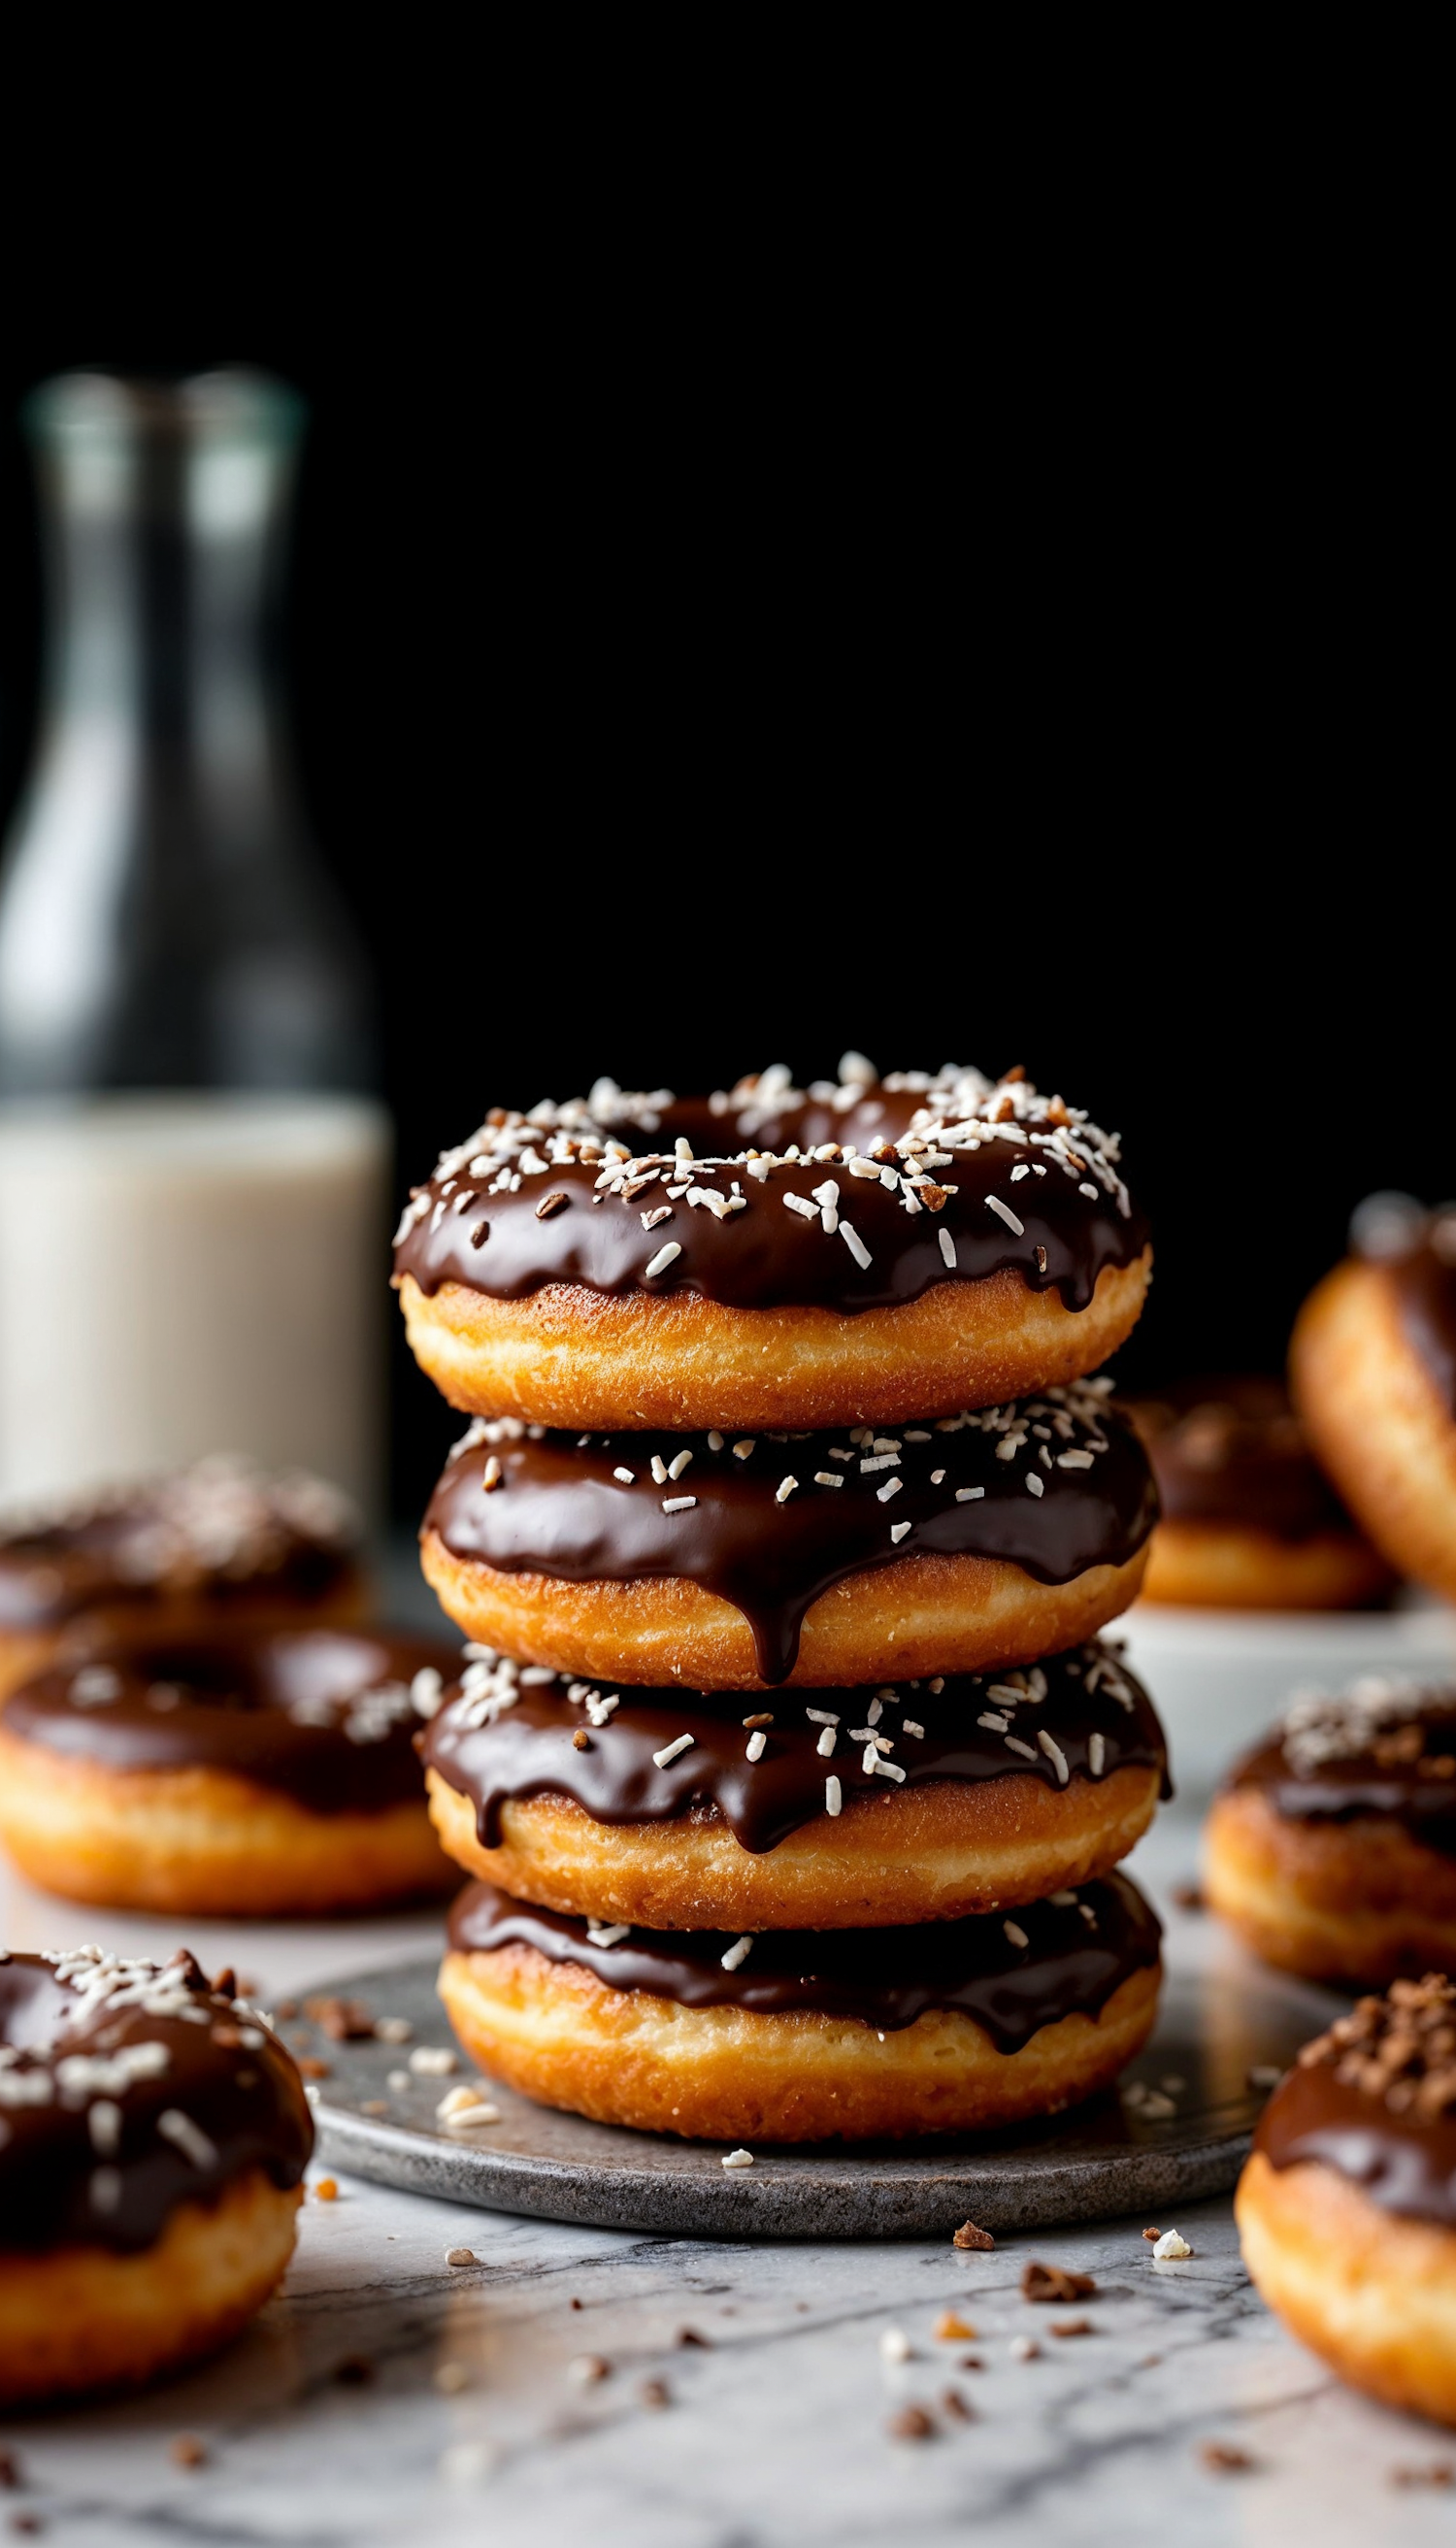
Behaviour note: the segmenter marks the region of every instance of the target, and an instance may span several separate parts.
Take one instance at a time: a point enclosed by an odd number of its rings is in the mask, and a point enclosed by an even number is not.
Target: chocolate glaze
[[[1147,1446],[1164,1518],[1243,1525],[1295,1543],[1333,1532],[1349,1534],[1355,1528],[1315,1461],[1281,1381],[1260,1375],[1231,1375],[1186,1381],[1127,1410]]]
[[[167,1965],[128,1964],[85,1949],[65,1959],[19,1953],[0,1961],[0,2041],[16,2057],[0,2059],[0,2250],[33,2254],[72,2244],[135,2252],[155,2242],[174,2208],[187,2201],[213,2202],[241,2174],[260,2166],[280,2190],[298,2185],[313,2147],[313,2126],[297,2066],[252,2010],[211,1990],[199,1966],[185,1953]],[[164,2066],[122,2084],[81,2067],[142,2045],[164,2048]],[[180,2113],[212,2145],[188,2151],[157,2127],[167,2113]],[[96,2003],[76,1983],[111,1971],[127,1996]],[[115,2142],[90,2114],[99,2101],[121,2110]],[[143,1992],[159,2005],[137,2005]]]
[[[1455,1690],[1408,1721],[1421,1737],[1421,1751],[1409,1761],[1394,1757],[1391,1742],[1382,1742],[1380,1755],[1372,1748],[1302,1771],[1288,1758],[1280,1732],[1271,1734],[1236,1764],[1229,1782],[1235,1787],[1260,1787],[1274,1811],[1288,1820],[1350,1822],[1371,1816],[1401,1823],[1414,1838],[1444,1854],[1456,1855],[1456,1694]]]
[[[1040,2029],[1075,2012],[1097,2016],[1125,1978],[1157,1962],[1161,1926],[1147,1904],[1127,1877],[1117,1874],[1079,1888],[1075,1898],[1018,1908],[1014,1922],[1030,1943],[1015,1947],[999,1913],[893,1930],[762,1933],[739,1967],[725,1971],[720,1958],[737,1942],[726,1933],[635,1931],[611,1948],[592,1945],[586,1921],[525,1905],[482,1882],[458,1895],[448,1922],[451,1948],[465,1955],[524,1944],[556,1962],[579,1963],[617,1990],[639,1990],[691,2007],[733,2006],[766,2016],[810,2011],[857,2019],[883,2033],[907,2029],[929,2008],[960,2010],[983,2026],[1002,2052],[1018,2051]]]
[[[1394,1289],[1404,1329],[1451,1415],[1456,1416],[1456,1215],[1438,1215],[1418,1243],[1386,1264],[1385,1271]]]
[[[1043,1584],[1064,1584],[1097,1564],[1122,1565],[1142,1545],[1157,1514],[1147,1458],[1134,1429],[1109,1410],[1103,1383],[1077,1386],[925,1426],[885,1427],[870,1438],[900,1444],[899,1465],[862,1470],[861,1460],[882,1458],[842,1430],[803,1435],[759,1434],[746,1458],[737,1457],[732,1438],[646,1432],[586,1436],[506,1423],[477,1423],[447,1463],[424,1518],[452,1553],[505,1573],[530,1572],[573,1582],[676,1575],[693,1580],[735,1605],[752,1627],[760,1678],[774,1685],[793,1670],[804,1615],[823,1592],[847,1576],[920,1554],[974,1555],[1011,1562]],[[654,1483],[653,1457],[667,1470],[684,1449],[692,1459],[678,1479]],[[487,1494],[483,1479],[493,1458],[500,1464],[501,1482]],[[1021,1448],[1008,1460],[997,1451],[1025,1427]],[[1089,1456],[1086,1468],[1054,1465],[1065,1454]],[[664,1503],[689,1496],[691,1509],[666,1513]],[[799,1483],[782,1503],[776,1492],[787,1475]],[[818,1472],[845,1478],[837,1489],[815,1483]],[[1027,1489],[1029,1471],[1044,1485],[1040,1499]],[[901,1486],[885,1502],[878,1493],[894,1478]],[[980,1489],[973,1501],[956,1502],[958,1489]]]
[[[449,1680],[458,1669],[458,1646],[377,1631],[338,1631],[318,1628],[269,1632],[239,1629],[162,1643],[127,1643],[96,1650],[79,1669],[51,1669],[13,1693],[0,1710],[5,1731],[60,1757],[84,1760],[113,1772],[163,1772],[205,1766],[287,1794],[318,1815],[378,1811],[420,1794],[421,1780],[411,1739],[419,1719],[409,1686],[422,1669]]]
[[[1336,2077],[1333,2067],[1323,2062],[1291,2071],[1270,2100],[1255,2135],[1254,2145],[1277,2170],[1303,2159],[1320,2160],[1358,2185],[1382,2211],[1456,2228],[1456,2117],[1445,2115],[1428,2121],[1393,2111],[1387,2103]]]
[[[1018,1077],[992,1086],[973,1071],[802,1092],[748,1081],[721,1103],[661,1093],[650,1104],[598,1089],[591,1103],[498,1119],[442,1158],[428,1185],[414,1189],[396,1242],[396,1280],[408,1272],[427,1295],[449,1281],[497,1299],[522,1299],[551,1284],[579,1284],[606,1295],[691,1293],[737,1309],[810,1305],[849,1314],[908,1302],[946,1281],[979,1281],[1010,1267],[1035,1291],[1054,1289],[1070,1311],[1087,1307],[1104,1266],[1129,1266],[1147,1244],[1147,1226],[1121,1184],[1116,1140]],[[908,1211],[898,1180],[914,1159],[885,1160],[891,1186],[853,1176],[843,1162],[777,1158],[761,1180],[748,1170],[747,1153],[896,1142],[937,1124],[951,1128],[935,1148],[953,1155],[926,1173],[943,1198]],[[785,1194],[809,1200],[826,1179],[838,1186],[837,1212],[862,1240],[869,1261],[859,1263],[841,1229],[786,1207]],[[602,1145],[614,1136],[625,1141],[644,1178],[666,1160],[662,1174],[629,1194],[604,1189]],[[687,1186],[741,1204],[722,1215],[688,1201]],[[669,1240],[682,1252],[649,1282],[644,1269]],[[672,1159],[679,1137],[692,1143],[694,1163],[680,1176]],[[1015,1231],[986,1199],[993,1194],[1023,1227]],[[503,1167],[516,1175],[517,1191],[495,1190]],[[955,1240],[956,1265],[947,1267],[941,1233]],[[645,1230],[644,1217],[667,1206],[667,1216]]]
[[[479,1694],[452,1692],[420,1742],[422,1759],[472,1802],[482,1845],[498,1846],[504,1802],[547,1794],[570,1797],[603,1825],[667,1822],[699,1812],[719,1813],[745,1850],[766,1854],[795,1830],[824,1816],[826,1774],[838,1775],[845,1799],[890,1793],[893,1782],[864,1770],[863,1731],[875,1694],[866,1688],[820,1688],[776,1700],[759,1761],[748,1761],[746,1720],[766,1713],[743,1691],[686,1696],[672,1689],[621,1689],[607,1724],[592,1726],[584,1699],[607,1694],[596,1685],[557,1677],[522,1686],[509,1664],[479,1673]],[[1056,1788],[1056,1767],[1036,1741],[1041,1727],[1056,1742],[1074,1779],[1089,1777],[1089,1738],[1102,1735],[1101,1776],[1135,1764],[1159,1771],[1163,1796],[1170,1795],[1162,1731],[1144,1689],[1106,1648],[1093,1643],[1015,1674],[956,1675],[881,1686],[874,1732],[888,1740],[907,1784],[1032,1775]],[[832,1757],[818,1753],[825,1713],[841,1720]],[[652,1757],[686,1732],[692,1747],[661,1768]],[[1033,1757],[1009,1749],[1006,1734],[977,1720],[999,1716]],[[1021,1702],[990,1699],[989,1686],[1024,1692]]]
[[[304,1475],[270,1478],[242,1459],[218,1456],[179,1472],[57,1504],[0,1516],[0,1631],[45,1631],[100,1606],[124,1610],[178,1596],[228,1615],[261,1599],[305,1608],[358,1586],[357,1515],[335,1489]]]

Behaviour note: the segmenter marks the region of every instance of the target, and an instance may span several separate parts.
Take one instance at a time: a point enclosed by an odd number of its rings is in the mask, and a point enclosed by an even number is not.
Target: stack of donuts
[[[1157,1922],[1118,1866],[1148,1823],[1166,1776],[1154,1711],[1100,1631],[1136,1596],[1157,1503],[1145,1452],[1095,1372],[1137,1320],[1151,1271],[1146,1228],[1123,1184],[1116,1140],[1020,1072],[877,1075],[853,1053],[833,1080],[801,1089],[775,1069],[702,1101],[597,1084],[587,1101],[493,1113],[412,1194],[397,1236],[397,1284],[416,1359],[470,1423],[441,1476],[421,1531],[424,1574],[471,1644],[422,1740],[432,1811],[444,1848],[476,1879],[455,1902],[440,1988],[458,2036],[479,2065],[543,2102],[614,2123],[710,2138],[803,2140],[967,2130],[1055,2111],[1111,2082],[1152,2028],[1159,1977]]]

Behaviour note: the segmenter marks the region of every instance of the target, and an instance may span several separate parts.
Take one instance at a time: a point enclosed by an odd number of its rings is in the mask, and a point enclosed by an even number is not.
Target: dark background
[[[301,485],[289,623],[299,759],[318,836],[373,950],[403,1187],[494,1104],[579,1093],[604,1068],[626,1085],[711,1086],[775,1058],[813,1077],[853,1043],[885,1067],[1016,1061],[1124,1134],[1130,1181],[1155,1217],[1158,1281],[1121,1377],[1278,1363],[1299,1298],[1340,1249],[1350,1206],[1379,1184],[1438,1199],[1456,1190],[1450,1131],[1451,911],[1447,815],[1436,807],[1431,463],[1418,362],[1384,348],[1379,407],[1353,393],[1356,347],[1280,330],[1269,314],[1090,358],[1080,342],[1009,369],[974,339],[842,342],[832,358],[788,335],[745,361],[736,338],[678,360],[673,337],[500,347],[466,329],[447,357],[256,323],[218,339],[86,322],[11,372],[0,452],[0,797],[7,812],[30,750],[40,615],[29,472],[13,410],[30,383],[75,363],[159,371],[246,359],[291,379],[314,409]],[[415,1515],[455,1423],[396,1354],[396,1506]]]

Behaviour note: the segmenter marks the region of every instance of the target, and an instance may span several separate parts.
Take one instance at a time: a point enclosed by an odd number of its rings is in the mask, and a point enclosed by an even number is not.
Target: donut
[[[875,1078],[869,1065],[846,1055],[839,1080],[796,1091],[779,1069],[706,1100],[627,1094],[600,1081],[588,1100],[492,1114],[411,1195],[396,1236],[395,1277],[412,1352],[451,1404],[468,1412],[593,1428],[883,1424],[984,1405],[1084,1376],[1105,1361],[1136,1324],[1151,1272],[1147,1228],[1121,1179],[1118,1142],[1057,1097],[1042,1098],[1018,1068],[993,1084],[972,1069]]]
[[[1251,1609],[1323,1609],[1365,1605],[1390,1591],[1391,1571],[1345,1513],[1314,1459],[1281,1381],[1258,1375],[1235,1375],[1188,1382],[1126,1408],[1148,1450],[1161,1505],[1140,1596],[1152,1602]]]
[[[1212,1810],[1206,1834],[1206,1900],[1266,1962],[1318,1979],[1382,1983],[1456,1960],[1456,1684],[1426,1686],[1369,1677],[1336,1697],[1307,1692],[1293,1701],[1282,1726],[1241,1761]]]
[[[241,1458],[219,1455],[170,1474],[0,1515],[0,1693],[43,1670],[63,1650],[75,1650],[78,1631],[101,1639],[137,1628],[159,1638],[184,1636],[211,1623],[347,1623],[366,1615],[367,1590],[358,1555],[360,1524],[353,1507],[337,1490],[303,1472],[271,1476]]]
[[[119,1908],[218,1916],[303,1916],[375,1907],[441,1890],[452,1878],[432,1835],[412,1736],[421,1721],[414,1694],[428,1707],[458,1666],[458,1650],[440,1642],[371,1630],[238,1628],[174,1641],[116,1644],[77,1666],[54,1666],[0,1703],[0,1837],[25,1875],[56,1894]]]
[[[1385,1999],[1369,1997],[1304,2049],[1264,2111],[1234,2199],[1245,2265],[1262,2298],[1287,2325],[1346,2381],[1393,2406],[1456,2424],[1456,1990],[1444,1973],[1396,1981]]]
[[[473,2062],[537,2101],[607,2123],[694,2138],[794,2142],[973,2131],[1057,2112],[1107,2086],[1145,2042],[1157,2014],[1159,1924],[1133,1884],[1117,1875],[1017,1912],[909,1928],[768,1933],[756,1937],[599,1928],[473,1884],[453,1906],[439,1988],[453,2028]]]
[[[1355,1518],[1392,1566],[1448,1598],[1456,1598],[1456,1211],[1445,1211],[1403,1230],[1396,1251],[1349,1257],[1324,1278],[1306,1302],[1294,1328],[1290,1364],[1293,1393],[1315,1449]]]
[[[595,1677],[722,1689],[864,1682],[1035,1660],[1084,1640],[1136,1595],[1157,1503],[1146,1458],[1135,1430],[1110,1410],[1107,1382],[1095,1381],[883,1434],[866,1425],[814,1435],[563,1434],[508,1419],[477,1419],[451,1455],[424,1518],[422,1568],[447,1612],[473,1640],[553,1669]]]
[[[474,1876],[556,1911],[658,1929],[832,1929],[917,1925],[1025,1903],[1108,1873],[1142,1835],[1167,1784],[1163,1735],[1146,1693],[1108,1649],[1092,1644],[1024,1671],[813,1692],[813,1700],[745,1711],[741,1693],[691,1697],[671,1689],[610,1691],[497,1659],[472,1662],[421,1740],[432,1813],[444,1847]]]
[[[234,2335],[277,2286],[290,2259],[313,2127],[299,2071],[263,2017],[234,1996],[230,1974],[212,1985],[185,1950],[165,1963],[125,1960],[87,1946],[67,1955],[0,1954],[0,2402],[9,2408],[140,2383],[211,2352]]]

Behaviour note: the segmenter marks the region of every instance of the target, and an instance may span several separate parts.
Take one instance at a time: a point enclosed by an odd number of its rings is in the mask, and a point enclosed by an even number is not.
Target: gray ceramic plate
[[[434,2110],[452,2083],[475,2075],[463,2060],[452,2074],[420,2077],[407,2070],[411,2048],[454,2045],[434,1990],[434,1961],[342,1976],[331,1988],[412,2028],[409,2047],[368,2040],[335,2046],[301,2021],[287,2025],[288,2039],[330,2064],[315,2106],[323,2153],[332,2164],[396,2186],[482,2207],[606,2227],[697,2236],[842,2237],[946,2234],[967,2217],[993,2230],[1160,2210],[1228,2189],[1240,2168],[1267,2087],[1250,2084],[1250,2071],[1279,2068],[1347,2002],[1259,1967],[1205,1920],[1174,1915],[1167,1924],[1168,1976],[1157,2035],[1114,2094],[1048,2123],[957,2141],[801,2149],[758,2148],[752,2168],[724,2170],[722,2145],[689,2143],[593,2124],[538,2107],[502,2088],[490,2089],[502,2121],[466,2138],[438,2129]],[[1138,2112],[1136,2084],[1157,2091],[1175,2111]]]

